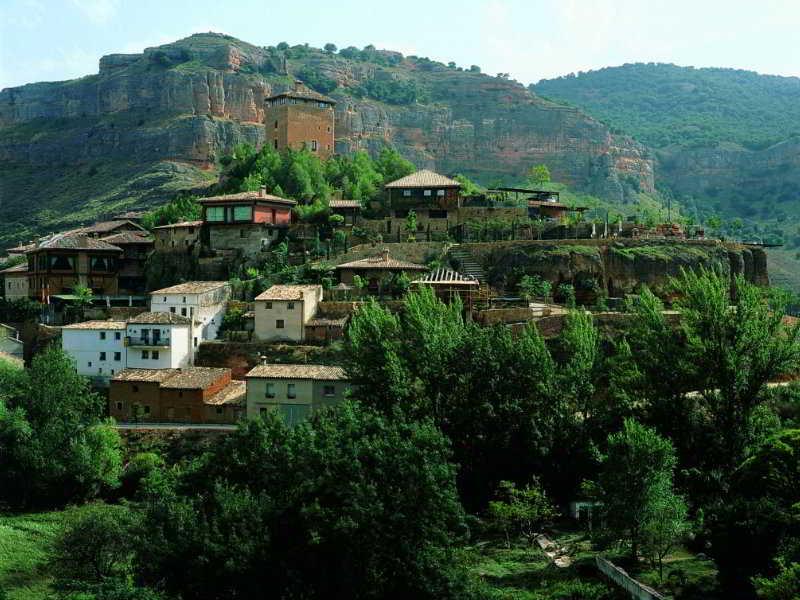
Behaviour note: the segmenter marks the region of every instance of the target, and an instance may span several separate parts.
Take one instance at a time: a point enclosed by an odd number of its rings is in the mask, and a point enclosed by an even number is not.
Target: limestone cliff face
[[[98,74],[64,82],[32,84],[0,91],[0,164],[9,201],[0,202],[0,243],[13,231],[41,229],[53,223],[53,195],[63,196],[59,211],[75,209],[112,198],[114,209],[145,206],[155,198],[168,198],[181,184],[162,181],[163,194],[135,187],[129,183],[161,162],[184,163],[195,169],[214,169],[216,160],[238,143],[262,144],[263,97],[288,86],[292,74],[327,82],[336,101],[337,151],[344,152],[360,148],[375,150],[390,142],[416,164],[446,172],[463,172],[487,183],[497,177],[517,181],[532,164],[547,163],[556,179],[610,198],[622,198],[624,183],[634,181],[641,190],[654,189],[653,161],[646,149],[629,138],[613,135],[608,128],[577,110],[556,105],[539,98],[515,82],[452,69],[436,63],[406,59],[397,53],[381,52],[378,61],[358,60],[299,46],[286,52],[254,46],[221,34],[200,34],[134,55],[116,54],[102,57]],[[55,184],[53,173],[95,172],[99,165],[110,165],[106,179],[95,177],[89,196],[83,188],[69,200],[70,187]],[[415,99],[398,101],[375,92],[376,86],[395,86],[399,84],[414,86],[420,92]],[[124,161],[126,169],[114,167]]]
[[[715,242],[695,242],[582,240],[575,242],[513,242],[489,244],[461,244],[461,248],[469,250],[486,268],[488,282],[497,289],[513,291],[523,274],[538,275],[552,283],[555,287],[562,283],[572,284],[584,301],[591,301],[602,289],[608,296],[615,297],[638,292],[644,284],[658,294],[667,296],[669,279],[680,275],[682,269],[716,268],[729,275],[743,274],[748,281],[760,285],[769,285],[765,253],[762,249]]]

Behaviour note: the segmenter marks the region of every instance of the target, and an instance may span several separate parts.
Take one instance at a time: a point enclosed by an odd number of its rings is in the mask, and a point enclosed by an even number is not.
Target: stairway
[[[448,255],[456,260],[460,266],[457,270],[464,275],[472,276],[483,284],[486,279],[486,275],[482,267],[468,250],[462,248],[457,245],[453,245],[449,250]]]

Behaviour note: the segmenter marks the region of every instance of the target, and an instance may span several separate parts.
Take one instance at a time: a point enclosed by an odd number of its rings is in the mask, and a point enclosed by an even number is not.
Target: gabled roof
[[[131,231],[124,231],[109,236],[100,238],[101,240],[111,244],[119,245],[140,244],[153,244],[154,242],[152,238],[145,232]]]
[[[471,286],[469,285],[479,286],[480,282],[472,276],[462,274],[447,268],[440,267],[432,271],[419,279],[412,281],[413,284],[445,284],[449,285],[454,284]]]
[[[203,221],[199,220],[200,221],[186,221],[170,224],[155,227],[152,229],[163,229],[184,228],[199,227],[203,225]]]
[[[384,188],[426,188],[449,187],[456,187],[460,188],[461,184],[457,181],[429,170],[424,169],[386,184]]]
[[[191,320],[187,317],[170,312],[144,312],[135,316],[128,320],[128,324],[148,324],[171,325],[191,325]]]
[[[336,199],[331,199],[329,202],[329,208],[348,208],[361,209],[361,204],[358,200]]]
[[[347,380],[344,370],[340,367],[335,366],[304,364],[269,364],[255,366],[245,377],[252,378],[281,379],[302,379],[328,381]]]
[[[293,89],[289,89],[285,91],[276,93],[265,98],[265,102],[279,98],[284,97],[325,102],[333,105],[337,102],[329,97],[314,91],[307,87],[300,81],[295,81]]]
[[[199,204],[209,204],[225,202],[260,201],[266,203],[276,203],[289,206],[293,206],[298,203],[294,200],[285,198],[258,191],[252,191],[248,192],[244,192],[214,196],[198,199]]]
[[[27,251],[30,253],[45,249],[94,250],[123,251],[119,247],[99,239],[90,237],[83,235],[58,235],[40,244],[37,248]]]
[[[391,258],[385,255],[379,255],[337,265],[335,269],[366,269],[370,270],[381,269],[404,270],[411,270],[426,271],[429,267],[415,263]]]
[[[117,220],[98,222],[81,229],[81,233],[106,233],[115,231],[115,230],[125,226],[131,226],[129,228],[145,232],[143,227],[127,219],[123,220]]]
[[[273,285],[254,299],[257,301],[286,301],[301,300],[306,293],[313,294],[318,294],[321,290],[322,286],[318,285]]]
[[[208,399],[204,401],[204,404],[209,405],[244,404],[246,397],[246,382],[233,380],[221,390]]]
[[[230,374],[230,369],[226,368],[206,367],[187,367],[189,368],[180,369],[171,377],[162,382],[161,387],[171,389],[206,389],[223,377]]]
[[[203,293],[217,289],[221,287],[229,285],[227,281],[193,281],[174,285],[169,287],[150,292],[151,296],[157,295],[180,294],[190,294]]]
[[[27,273],[28,269],[27,261],[13,266],[0,271],[0,274],[20,274]]]
[[[124,330],[127,322],[118,320],[108,320],[104,321],[100,320],[92,320],[63,326],[62,329],[79,330]]]
[[[142,369],[128,368],[116,374],[111,381],[151,382],[162,383],[173,376],[179,371],[176,369]]]

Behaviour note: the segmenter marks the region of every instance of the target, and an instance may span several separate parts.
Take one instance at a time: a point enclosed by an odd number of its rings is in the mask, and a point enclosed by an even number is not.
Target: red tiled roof
[[[259,201],[276,203],[293,206],[298,203],[294,200],[280,197],[258,191],[250,191],[202,198],[197,201],[201,204],[205,204],[225,202],[250,201]]]

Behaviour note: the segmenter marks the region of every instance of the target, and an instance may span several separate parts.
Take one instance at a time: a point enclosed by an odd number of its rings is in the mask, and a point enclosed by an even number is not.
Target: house
[[[297,203],[293,200],[267,194],[264,186],[257,191],[201,198],[204,244],[214,251],[234,250],[247,257],[254,257],[284,236],[291,222],[293,208]]]
[[[430,287],[439,299],[446,303],[452,302],[455,297],[459,297],[465,309],[470,311],[480,288],[480,282],[472,276],[462,274],[447,268],[440,267],[411,282],[411,288]]]
[[[412,232],[406,232],[406,219],[412,209],[416,215],[417,232],[445,232],[459,222],[458,212],[461,206],[461,184],[457,181],[429,170],[421,170],[384,185],[391,217],[386,224],[386,234],[391,235],[396,233],[402,236]]]
[[[359,224],[361,211],[361,204],[358,200],[332,199],[328,202],[331,214],[338,215],[344,219],[343,224],[345,226],[351,227]]]
[[[184,369],[126,369],[112,378],[109,393],[109,414],[119,421],[173,422],[199,424],[212,423],[235,423],[243,413],[246,394],[246,382],[232,380],[230,368],[189,367]]]
[[[411,279],[417,278],[423,272],[429,271],[426,266],[406,261],[390,258],[388,249],[384,249],[380,255],[366,258],[341,264],[336,266],[340,281],[345,284],[352,285],[356,274],[366,283],[369,292],[375,294],[381,294],[391,287],[393,279],[403,273]]]
[[[336,102],[331,98],[318,93],[305,86],[302,81],[296,80],[292,88],[266,98],[264,106],[266,143],[281,152],[288,148],[299,150],[304,148],[318,155],[323,159],[330,157],[335,151],[334,140],[334,106]]]
[[[118,293],[122,295],[140,295],[145,293],[146,289],[145,264],[148,257],[154,246],[154,240],[146,232],[132,231],[122,231],[100,239],[105,242],[121,248],[123,252],[118,265]]]
[[[29,280],[29,293],[31,297],[45,301],[52,295],[70,294],[78,285],[91,288],[95,295],[116,295],[118,291],[118,271],[123,252],[121,248],[107,242],[81,234],[75,235],[60,234],[42,243],[27,252]]]
[[[255,322],[254,335],[256,339],[268,341],[276,340],[301,341],[305,340],[305,326],[316,314],[323,297],[323,289],[321,285],[274,285],[255,298]]]
[[[573,212],[582,212],[588,210],[588,207],[572,207],[560,202],[560,197],[558,192],[535,190],[520,190],[530,195],[527,201],[528,207],[528,215],[530,219],[561,221],[567,217],[568,213]],[[513,188],[500,188],[502,190],[513,190]]]
[[[315,316],[305,323],[305,340],[307,343],[322,344],[328,344],[333,341],[339,340],[344,337],[344,331],[348,320],[347,316],[340,317],[328,316]]]
[[[3,296],[8,301],[18,300],[29,296],[29,291],[28,268],[27,261],[0,271],[0,276],[3,280]]]
[[[127,368],[157,369],[184,368],[193,364],[194,349],[192,341],[192,322],[190,318],[170,312],[144,312],[128,320],[125,332],[127,351]]]
[[[195,221],[187,221],[155,227],[153,228],[153,232],[155,239],[155,249],[160,252],[173,252],[192,253],[198,246],[203,221],[199,220]]]
[[[96,384],[106,385],[110,378],[124,370],[127,363],[127,348],[125,343],[126,321],[109,320],[107,321],[88,321],[64,326],[61,331],[62,335],[61,340],[63,351],[75,361],[77,372],[92,379]]]
[[[222,281],[193,281],[179,284],[151,292],[151,312],[170,312],[189,318],[193,321],[192,342],[192,347],[196,348],[200,341],[216,339],[218,331],[221,325],[231,291],[229,283]]]
[[[264,364],[255,367],[246,375],[247,385],[247,416],[251,418],[265,414],[269,411],[277,411],[288,425],[293,425],[305,419],[314,410],[341,402],[350,388],[350,383],[341,367],[303,364]]]

